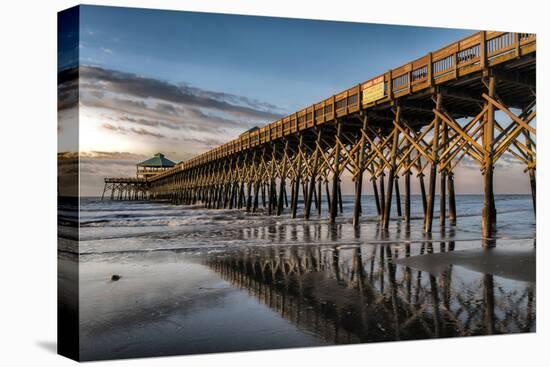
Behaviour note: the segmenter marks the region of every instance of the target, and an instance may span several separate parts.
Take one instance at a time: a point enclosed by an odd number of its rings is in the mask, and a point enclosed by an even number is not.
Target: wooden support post
[[[531,192],[533,208],[535,216],[536,216],[536,175],[535,168],[533,164],[534,160],[533,161],[533,157],[530,153],[529,158],[529,160],[528,158],[530,165],[528,168],[530,181]],[[527,131],[524,132],[526,139],[525,138],[527,149],[532,150],[532,146],[530,137],[530,133]]]
[[[411,184],[410,180],[411,172],[409,171],[405,173],[405,219],[406,223],[410,223],[411,217]]]
[[[365,138],[362,134],[366,134],[366,130],[368,121],[366,111],[363,117],[363,122],[362,131],[358,156],[358,169],[355,188],[354,208],[352,221],[354,227],[359,227],[359,217],[361,213],[362,185],[363,186],[364,161],[365,147]]]
[[[332,203],[329,188],[328,180],[325,180],[325,188],[327,199],[327,208],[329,213],[331,213]]]
[[[221,209],[221,208],[223,204],[224,186],[222,183],[219,183],[217,188],[216,209]]]
[[[489,238],[494,235],[496,222],[496,210],[494,204],[493,177],[493,170],[494,166],[493,157],[493,145],[494,123],[494,105],[488,102],[484,130],[484,138],[483,140],[485,153],[484,156],[484,205],[482,213],[482,234],[483,238]],[[492,99],[494,96],[495,84],[495,79],[493,75],[488,75],[488,94]]]
[[[226,182],[222,185],[223,189],[223,194],[222,192],[223,197],[223,201],[221,205],[223,208],[227,208],[229,203],[229,187],[230,187],[229,183]],[[184,195],[185,197],[185,199],[183,200],[187,201],[187,196],[188,196],[187,192],[187,188]],[[231,165],[230,168],[231,170]]]
[[[330,206],[330,223],[334,223],[337,216],[338,207],[337,203],[338,197],[338,191],[340,168],[339,162],[340,158],[340,141],[342,125],[341,121],[337,119],[336,122],[336,129],[335,144],[334,149],[335,149],[333,170],[332,193],[332,202]]]
[[[383,229],[387,230],[389,226],[389,222],[391,211],[392,191],[396,174],[397,146],[399,142],[399,131],[396,127],[393,130],[393,138],[391,150],[390,162],[391,166],[390,167],[388,177],[387,196],[385,202],[385,206],[383,220]],[[395,123],[398,124],[400,123],[400,106],[397,106],[395,113]]]
[[[295,190],[295,178],[293,177],[292,176],[290,184],[291,190],[291,201],[290,205],[291,207],[291,213],[294,206],[294,202]]]
[[[397,213],[399,217],[403,217],[402,216],[401,197],[400,192],[399,182],[399,179],[396,175],[394,182],[395,182],[395,190],[396,196],[395,194],[396,201]]]
[[[447,177],[448,191],[449,221],[451,225],[456,225],[457,214],[456,213],[456,201],[455,196],[454,177],[454,173],[452,172],[448,172]]]
[[[252,208],[252,180],[249,180],[247,184],[246,206],[246,212],[250,212]]]
[[[340,213],[343,214],[343,204],[342,195],[341,184],[341,180],[339,180],[338,183],[338,201],[339,205]]]
[[[279,184],[279,196],[278,200],[277,213],[276,211],[277,216],[281,215],[283,210],[283,204],[286,197],[286,169],[287,161],[286,157],[288,153],[288,147],[290,141],[286,140],[284,150],[282,156],[283,162]]]
[[[257,151],[255,150],[254,150],[250,164],[249,168],[252,172],[251,173],[246,175],[247,181],[247,186],[246,207],[246,212],[250,212],[252,208],[252,190],[254,179],[255,172]]]
[[[295,180],[293,188],[293,196],[291,202],[292,202],[291,213],[291,218],[296,218],[297,212],[299,193],[300,184],[301,178],[302,156],[301,152],[303,147],[303,134],[300,134],[299,142],[298,153],[296,168],[296,173]],[[306,219],[310,216],[308,212]],[[304,194],[304,199],[306,198],[305,191]]]
[[[376,180],[376,176],[372,175],[370,179],[372,182],[372,190],[374,194],[374,201],[376,204],[376,210],[379,216],[383,215],[382,214],[382,209],[380,206],[380,199],[378,195],[378,186]],[[374,172],[374,167],[372,163],[371,164],[371,172]]]
[[[440,194],[439,192],[440,200],[440,227],[441,231],[444,231],[446,223],[446,197],[447,175],[447,170],[443,169],[440,173]],[[441,145],[443,150],[447,148],[448,130],[446,122],[443,120],[441,123]]]
[[[230,190],[229,205],[229,209],[233,209],[235,201],[235,186],[238,184],[236,183],[230,183]]]
[[[432,149],[432,163],[430,173],[429,181],[428,204],[425,219],[425,223],[424,229],[426,233],[431,233],[432,229],[435,197],[436,180],[438,160],[439,138],[440,117],[437,115],[435,116],[434,127]],[[442,97],[440,92],[438,90],[436,97],[436,110],[439,111],[441,110],[442,102]]]
[[[381,216],[381,212],[382,210],[380,204],[377,181],[376,177],[372,176],[371,179],[373,188],[373,192],[376,206],[377,210],[378,216]]]
[[[277,191],[276,182],[275,182],[272,188],[273,190],[271,193],[272,197],[271,199],[272,211],[275,212],[276,212],[277,207],[278,203],[278,196]]]
[[[410,180],[411,172],[408,168],[404,174],[405,176],[405,214],[404,218],[406,223],[408,224],[410,223],[411,195],[411,184]],[[405,163],[407,167],[409,166],[410,162],[410,153],[406,155],[405,162]],[[410,143],[408,145],[410,148]]]
[[[244,178],[242,182],[241,180],[239,187],[238,202],[237,206],[240,210],[243,206],[245,201],[245,188],[244,190],[245,185]]]
[[[302,195],[304,201],[308,194],[308,180],[302,180],[301,184],[302,188]],[[297,198],[298,200],[298,195]]]
[[[530,182],[531,192],[532,197],[533,209],[536,216],[536,178],[535,169],[529,169]]]
[[[107,183],[105,183],[104,186],[104,188],[101,199],[102,201],[104,200],[104,196],[107,189]]]
[[[379,194],[380,206],[381,213],[380,214],[380,219],[383,220],[386,205],[385,204],[385,184],[384,180],[385,174],[383,171],[380,176],[379,183],[380,190]]]
[[[270,216],[275,205],[275,202],[274,197],[276,196],[275,179],[275,173],[276,157],[276,153],[277,143],[273,143],[272,158],[271,164],[270,181],[269,185],[268,206],[268,213]]]
[[[313,192],[312,195],[313,199],[311,199],[315,201],[316,208],[318,205],[318,200],[317,191],[315,183],[316,182],[313,178],[314,184],[312,188]],[[309,195],[309,191],[308,189],[308,193]]]
[[[427,201],[425,185],[424,179],[424,175],[421,171],[417,176],[419,180],[420,187],[421,193],[421,197],[423,209],[424,220],[426,220],[427,210]]]
[[[254,213],[257,211],[259,202],[259,190],[261,182],[257,181],[254,183],[254,198],[253,202],[252,211]]]
[[[322,206],[322,177],[320,176],[318,180],[317,194],[316,199],[316,207],[318,214],[318,216],[321,216]]]

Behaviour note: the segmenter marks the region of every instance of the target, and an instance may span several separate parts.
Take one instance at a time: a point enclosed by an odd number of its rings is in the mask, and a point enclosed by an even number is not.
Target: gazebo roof
[[[138,163],[138,166],[147,167],[174,167],[176,163],[172,161],[166,158],[165,158],[164,154],[160,153],[156,153],[153,157],[142,162]]]

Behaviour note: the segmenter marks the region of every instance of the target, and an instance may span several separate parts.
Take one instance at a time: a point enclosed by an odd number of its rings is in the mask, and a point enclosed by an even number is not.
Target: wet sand
[[[267,306],[260,306],[254,298],[248,297],[222,280],[206,267],[196,263],[193,255],[167,251],[117,256],[107,259],[93,259],[81,261],[80,274],[81,297],[80,302],[81,356],[82,360],[140,357],[160,355],[188,354],[272,348],[304,347],[324,344],[312,335],[303,332],[290,323],[272,313]],[[111,281],[111,274],[121,275],[120,281]]]
[[[485,274],[489,274],[519,281],[535,283],[536,279],[536,252],[534,248],[518,250],[516,249],[507,249],[492,248],[488,249],[475,249],[434,254],[430,254],[402,259],[398,260],[396,263],[401,265],[408,266],[438,275],[444,272],[450,265],[461,266],[470,270]]]
[[[325,345],[535,331],[534,271],[528,268],[534,264],[534,251],[515,241],[501,241],[498,249],[486,250],[474,249],[475,243],[462,245],[469,249],[449,251],[448,244],[435,247],[421,243],[386,245],[341,246],[313,245],[243,247],[230,249],[142,252],[80,256],[80,306],[81,360],[88,360],[317,346]],[[118,281],[111,281],[113,273],[121,276]],[[512,311],[516,319],[509,319]]]
[[[493,249],[483,250],[480,235],[478,197],[461,196],[458,204],[461,214],[458,225],[440,229],[436,226],[432,235],[423,234],[421,216],[406,225],[402,220],[392,220],[389,232],[382,231],[369,198],[365,198],[365,210],[359,230],[354,229],[348,216],[339,217],[335,226],[327,224],[325,215],[309,221],[291,219],[287,213],[277,217],[226,210],[218,211],[150,202],[102,202],[96,199],[85,200],[78,243],[61,239],[59,248],[61,312],[74,318],[80,337],[80,360],[90,360],[253,350],[481,335],[534,332],[536,328],[536,302],[534,222],[527,196],[499,196],[499,232]],[[350,201],[346,199],[344,209],[350,212]]]

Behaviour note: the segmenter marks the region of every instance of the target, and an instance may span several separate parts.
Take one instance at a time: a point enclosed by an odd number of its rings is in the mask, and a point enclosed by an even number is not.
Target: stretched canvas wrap
[[[476,30],[451,29],[79,5],[58,14],[58,244],[59,354],[81,361],[453,337],[534,332],[536,321],[535,267],[536,139],[536,34]]]

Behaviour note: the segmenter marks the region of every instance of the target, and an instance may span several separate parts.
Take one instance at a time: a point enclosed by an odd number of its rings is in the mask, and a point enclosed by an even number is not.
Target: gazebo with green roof
[[[137,178],[147,178],[155,175],[161,172],[170,168],[174,167],[176,163],[166,158],[164,154],[160,153],[156,153],[154,156],[144,161],[137,164]]]

